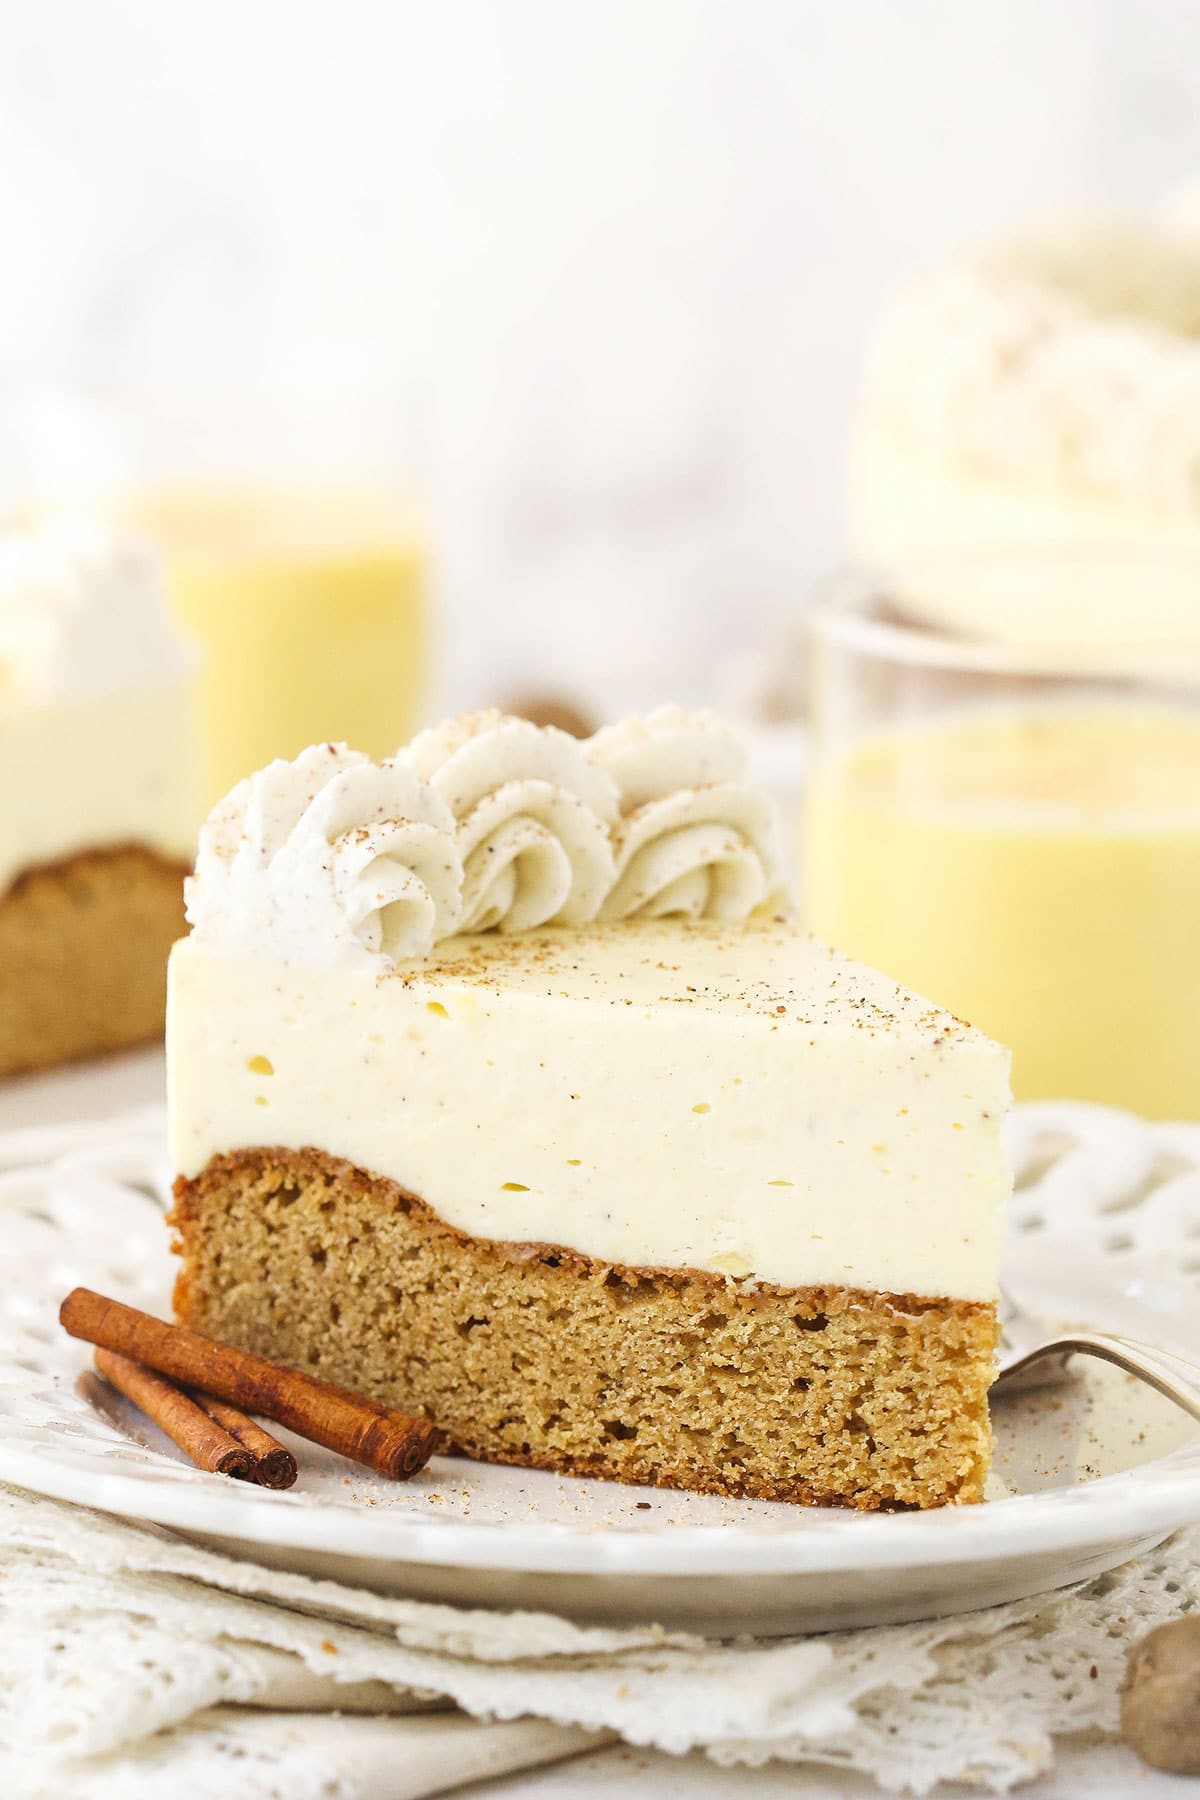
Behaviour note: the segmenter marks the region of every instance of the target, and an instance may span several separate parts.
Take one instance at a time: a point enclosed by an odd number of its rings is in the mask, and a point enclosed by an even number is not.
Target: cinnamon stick
[[[390,1410],[379,1402],[180,1326],[172,1325],[86,1288],[74,1288],[61,1305],[60,1322],[71,1335],[114,1351],[235,1406],[281,1423],[301,1436],[393,1478],[406,1479],[426,1464],[437,1442],[436,1428],[425,1419]]]
[[[195,1388],[188,1388],[188,1395],[202,1410],[250,1453],[255,1463],[254,1478],[259,1485],[274,1489],[285,1489],[294,1485],[298,1473],[296,1461],[291,1452],[254,1420],[232,1406]]]
[[[111,1349],[96,1348],[94,1360],[97,1369],[111,1385],[128,1398],[180,1448],[200,1468],[238,1479],[254,1480],[255,1470],[253,1454],[177,1387],[160,1374]]]

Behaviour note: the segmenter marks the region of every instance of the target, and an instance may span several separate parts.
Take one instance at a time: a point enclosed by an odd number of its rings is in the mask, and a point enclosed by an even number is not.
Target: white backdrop
[[[1200,171],[1200,8],[1185,0],[340,0],[0,0],[0,376],[116,381],[143,404],[163,387],[236,390],[268,365],[276,382],[302,384],[326,368],[368,374],[419,423],[420,467],[440,539],[447,699],[470,700],[538,675],[624,696],[709,690],[722,651],[795,615],[810,577],[838,554],[846,420],[865,323],[898,275],[959,241],[1054,207],[1149,201]]]

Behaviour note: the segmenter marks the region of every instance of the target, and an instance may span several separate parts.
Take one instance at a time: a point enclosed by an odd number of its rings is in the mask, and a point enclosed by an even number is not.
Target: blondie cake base
[[[39,1069],[82,1057],[126,1048],[162,1035],[166,992],[166,961],[171,944],[186,931],[183,898],[184,867],[140,846],[128,845],[86,852],[24,871],[0,897],[0,1076]]]
[[[998,1329],[992,1304],[838,1289],[752,1286],[706,1272],[616,1267],[555,1246],[498,1243],[454,1230],[402,1187],[316,1150],[250,1149],[212,1158],[195,1178],[176,1181],[173,1219],[183,1260],[174,1295],[178,1316],[194,1328],[433,1418],[449,1447],[478,1458],[577,1475],[768,1499],[873,1509],[979,1501],[991,1445],[987,1403]]]

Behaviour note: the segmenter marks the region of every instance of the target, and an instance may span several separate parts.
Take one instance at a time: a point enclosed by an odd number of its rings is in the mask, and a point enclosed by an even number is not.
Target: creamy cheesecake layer
[[[99,696],[66,696],[44,701],[0,701],[0,894],[25,869],[62,861],[88,850],[139,844],[182,866],[191,866],[199,809],[199,757],[192,678],[186,676],[141,692]]]
[[[451,1226],[484,1239],[560,1245],[628,1267],[690,1268],[786,1286],[841,1285],[879,1292],[987,1300],[995,1296],[999,1226],[1010,1183],[1001,1127],[1008,1098],[1008,1055],[977,1032],[785,924],[688,924],[674,919],[447,940],[427,959],[380,972],[369,966],[301,967],[224,955],[192,939],[176,945],[171,961],[168,1030],[173,1162],[184,1177],[196,1177],[212,1157],[255,1146],[317,1149],[401,1184]]]

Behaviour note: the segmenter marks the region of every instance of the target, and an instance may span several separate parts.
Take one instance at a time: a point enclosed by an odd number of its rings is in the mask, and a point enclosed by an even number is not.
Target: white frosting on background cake
[[[969,580],[943,580],[931,606],[938,623],[1034,641],[1179,640],[1200,632],[1194,559],[1200,555],[1200,246],[1194,236],[1148,227],[1094,226],[1064,229],[964,258],[913,283],[888,309],[868,364],[852,460],[851,507],[857,548],[884,566],[939,552],[1024,550],[1028,557],[1011,607],[971,593]],[[1115,566],[1111,582],[1080,582],[1062,551],[1144,560],[1141,571]]]
[[[737,919],[784,903],[773,805],[745,782],[741,747],[712,715],[664,710],[581,742],[559,730],[489,712],[456,718],[421,734],[408,749],[379,764],[339,744],[312,747],[293,763],[276,762],[238,785],[214,810],[201,832],[195,874],[188,884],[188,915],[196,942],[227,956],[261,956],[294,967],[360,963],[381,966],[428,955],[437,942],[457,932],[496,929],[503,933],[646,914]]]
[[[24,869],[109,845],[141,844],[182,863],[190,863],[199,811],[198,738],[193,694],[195,657],[170,617],[154,560],[139,547],[115,540],[96,524],[75,522],[0,537],[0,893]]]
[[[177,680],[192,670],[196,659],[169,615],[156,560],[143,544],[115,538],[96,522],[81,519],[60,522],[35,531],[0,534],[0,694],[14,690],[30,701],[123,694]]]

